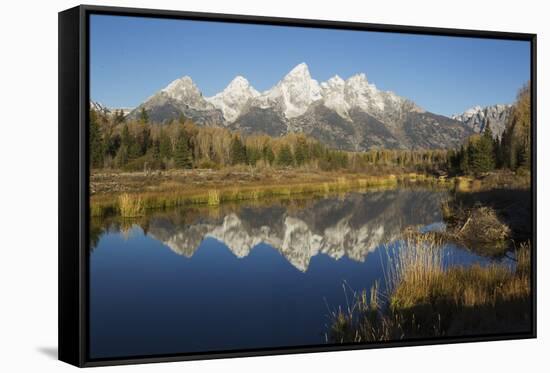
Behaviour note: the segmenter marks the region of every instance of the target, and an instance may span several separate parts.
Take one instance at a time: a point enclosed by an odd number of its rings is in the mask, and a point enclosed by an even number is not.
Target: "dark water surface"
[[[383,283],[389,247],[399,248],[403,228],[413,226],[423,229],[442,229],[440,203],[447,193],[439,191],[403,189],[351,194],[320,199],[270,202],[253,205],[225,205],[218,208],[186,208],[155,213],[136,221],[109,219],[93,221],[91,229],[92,243],[90,263],[90,358],[97,358],[258,348],[272,348],[326,343],[330,311],[347,302],[344,288],[357,290],[368,289],[377,281]],[[460,264],[489,261],[455,246],[447,244],[445,260]]]

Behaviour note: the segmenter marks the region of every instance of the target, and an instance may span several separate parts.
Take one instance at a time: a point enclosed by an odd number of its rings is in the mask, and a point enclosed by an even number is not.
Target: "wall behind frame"
[[[36,369],[47,372],[74,369],[55,360],[57,337],[57,156],[57,11],[79,4],[71,1],[37,2],[11,2],[4,5],[3,19],[0,23],[4,56],[1,70],[5,105],[2,114],[3,143],[0,147],[2,178],[0,198],[2,231],[0,286],[3,305],[0,320],[2,359],[0,366],[2,370],[15,372]],[[539,185],[547,185],[550,172],[550,148],[542,146],[550,136],[548,111],[542,103],[549,102],[545,87],[550,86],[549,76],[544,67],[550,65],[550,27],[546,21],[543,2],[527,0],[522,2],[490,1],[468,1],[445,3],[436,1],[362,2],[343,0],[336,3],[283,1],[276,2],[189,0],[184,3],[177,1],[89,1],[93,4],[128,6],[338,20],[482,29],[538,33],[539,77],[538,91]],[[216,372],[223,371],[258,372],[305,371],[328,372],[359,369],[435,372],[496,371],[500,372],[539,371],[541,366],[548,366],[548,332],[546,295],[550,272],[541,268],[549,260],[543,248],[550,245],[550,240],[539,234],[538,273],[539,339],[535,340],[470,344],[269,357],[110,368],[116,371],[167,371]],[[540,190],[538,232],[549,231],[550,225],[542,214],[550,207],[550,197]],[[21,152],[22,141],[26,150]],[[22,120],[28,116],[33,120]]]

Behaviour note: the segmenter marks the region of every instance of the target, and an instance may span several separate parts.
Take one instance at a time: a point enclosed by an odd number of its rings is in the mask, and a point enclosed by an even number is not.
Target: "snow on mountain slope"
[[[349,118],[349,114],[350,104],[346,100],[345,94],[346,88],[346,82],[342,78],[336,75],[327,81],[321,83],[322,93],[324,101],[324,105],[329,108],[335,111],[344,118]]]
[[[215,107],[203,97],[201,92],[188,75],[174,81],[160,91],[176,101],[184,102],[189,107],[200,110],[209,110]]]
[[[170,82],[170,84],[150,97],[144,102],[134,109],[128,116],[131,119],[139,118],[142,108],[148,112],[151,121],[161,123],[168,120],[177,119],[182,116],[202,125],[221,125],[224,121],[222,112],[204,98],[201,92],[188,75]]]
[[[301,63],[295,67],[280,81],[272,88],[264,92],[258,97],[257,102],[261,108],[279,106],[287,119],[293,118],[303,114],[313,102],[322,99],[321,89],[317,81],[311,78],[308,66],[304,63]]]
[[[236,76],[223,91],[213,96],[205,99],[221,110],[226,121],[232,122],[241,114],[243,109],[251,98],[255,98],[261,94],[251,86],[247,79],[241,76]]]

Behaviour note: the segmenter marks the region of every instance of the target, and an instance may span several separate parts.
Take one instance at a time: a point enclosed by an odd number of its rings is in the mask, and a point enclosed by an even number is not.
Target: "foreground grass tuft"
[[[528,331],[530,327],[530,254],[531,248],[529,243],[522,244],[515,254],[517,263],[514,268],[504,265],[493,264],[485,267],[477,265],[466,267],[461,266],[444,268],[439,244],[434,235],[422,238],[414,238],[405,243],[405,246],[389,264],[386,294],[378,294],[378,289],[371,289],[371,294],[368,298],[365,292],[355,296],[353,305],[344,311],[340,309],[332,315],[330,338],[333,342],[358,342],[392,340],[410,338],[452,336],[485,333],[496,333],[520,331]],[[387,299],[386,304],[380,305],[378,299]]]
[[[129,218],[143,216],[145,212],[145,208],[142,197],[138,195],[132,195],[127,193],[123,193],[118,198],[118,205],[119,211],[121,216]]]
[[[212,206],[216,206],[220,204],[221,200],[221,195],[219,191],[214,189],[215,190],[209,190],[208,193],[208,205]]]

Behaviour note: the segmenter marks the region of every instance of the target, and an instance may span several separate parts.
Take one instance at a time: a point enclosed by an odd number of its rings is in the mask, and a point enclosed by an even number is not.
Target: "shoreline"
[[[287,198],[300,195],[324,196],[352,191],[365,191],[377,188],[389,188],[419,186],[444,188],[461,193],[469,193],[502,189],[530,189],[530,175],[519,176],[513,173],[497,172],[478,177],[466,176],[439,177],[425,173],[405,172],[368,174],[353,172],[322,171],[303,169],[283,169],[277,168],[259,169],[247,167],[232,167],[220,170],[204,169],[131,172],[116,171],[102,172],[92,171],[90,183],[90,208],[91,216],[120,215],[127,218],[143,216],[146,210],[161,209],[186,205],[205,205],[216,206],[226,202],[272,198]]]
[[[124,217],[133,217],[142,216],[148,209],[160,209],[185,205],[208,205],[215,206],[227,202],[247,200],[257,200],[274,197],[283,198],[300,195],[324,196],[352,191],[364,191],[379,188],[394,188],[400,186],[411,186],[418,185],[450,188],[456,184],[455,178],[443,179],[431,175],[412,173],[377,175],[368,175],[356,173],[318,172],[297,172],[293,170],[274,170],[268,175],[257,172],[244,172],[240,170],[223,171],[201,170],[158,173],[151,175],[144,173],[92,173],[92,194],[90,198],[90,207],[91,215],[97,217],[108,215],[120,215]],[[115,182],[116,178],[117,189],[110,188]],[[240,182],[234,179],[241,179],[245,182]]]

